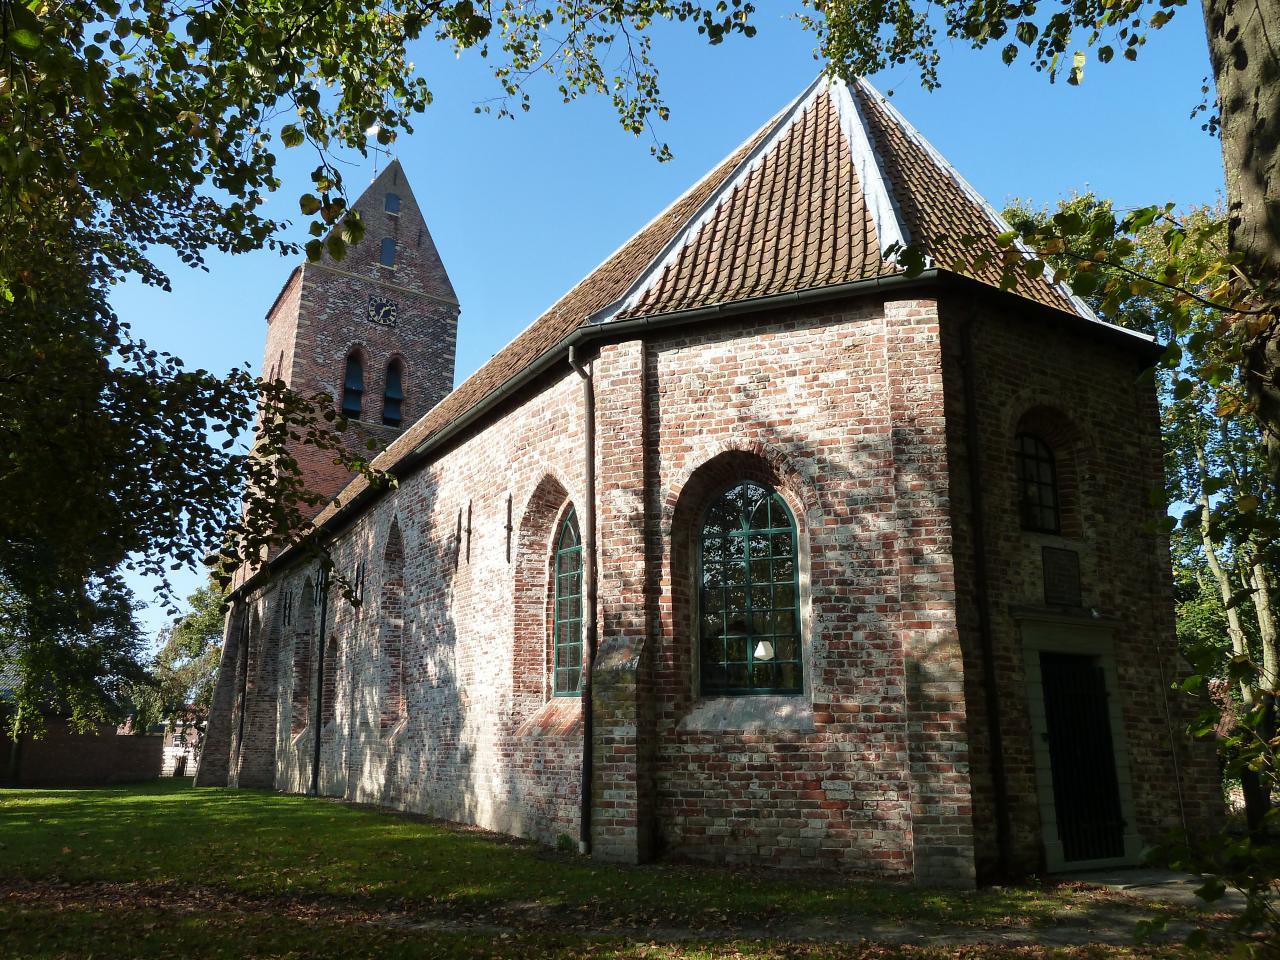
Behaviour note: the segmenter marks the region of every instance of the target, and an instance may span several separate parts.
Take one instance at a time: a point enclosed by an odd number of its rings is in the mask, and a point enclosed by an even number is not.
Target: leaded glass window
[[[1060,530],[1060,510],[1055,458],[1049,446],[1033,434],[1023,433],[1017,435],[1017,460],[1019,476],[1021,525],[1026,530],[1057,534]]]
[[[576,696],[580,692],[582,668],[582,546],[575,514],[572,507],[561,525],[555,553],[553,632],[553,691],[556,696]]]
[[[724,492],[708,509],[701,529],[699,573],[699,645],[701,656],[701,686],[703,694],[801,693],[803,688],[799,613],[796,527],[790,511],[778,493],[761,484],[744,480]]]

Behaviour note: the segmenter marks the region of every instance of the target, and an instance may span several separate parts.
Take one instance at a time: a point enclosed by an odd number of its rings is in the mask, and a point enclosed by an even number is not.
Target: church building
[[[1142,374],[1160,353],[1149,337],[1107,323],[1046,275],[1001,290],[998,265],[971,266],[981,252],[999,261],[1008,225],[869,83],[818,80],[460,385],[452,389],[459,303],[404,169],[394,161],[356,202],[368,234],[344,261],[298,265],[268,312],[264,370],[303,394],[327,393],[350,421],[349,440],[385,445],[373,464],[397,480],[375,487],[305,448],[297,453],[327,503],[310,535],[356,592],[353,604],[303,542],[236,576],[198,784],[308,792],[409,810],[633,863],[660,857],[821,869],[966,887],[986,877],[1137,863],[1146,846],[1214,824],[1221,807],[1213,750],[1184,736],[1187,708],[1169,688],[1178,673],[1168,546],[1149,494],[1163,483],[1156,392]],[[925,271],[909,276],[895,257],[908,244],[927,252]]]

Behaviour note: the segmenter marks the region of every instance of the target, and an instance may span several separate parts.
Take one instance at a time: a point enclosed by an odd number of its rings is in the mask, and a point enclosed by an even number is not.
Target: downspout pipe
[[[243,657],[243,674],[237,669],[239,688],[238,696],[239,706],[239,714],[237,723],[236,748],[233,766],[238,781],[241,758],[243,753],[243,741],[247,708],[247,696],[249,665],[249,630],[250,612],[246,604],[241,629],[237,665],[241,662],[239,658]]]
[[[315,707],[312,720],[313,748],[311,774],[308,795],[319,796],[321,753],[321,727],[323,715],[324,683],[324,675],[327,611],[329,592],[329,574],[327,566],[322,563],[318,572],[315,588],[317,592],[320,609],[318,625],[318,639],[316,651],[315,690]]]
[[[581,768],[579,853],[591,854],[592,779],[593,775],[593,697],[592,674],[597,644],[596,507],[595,430],[595,403],[593,374],[579,362],[572,344],[568,352],[569,365],[581,379],[583,388],[584,443],[584,499],[582,515],[583,561],[583,645],[581,691],[583,739]]]
[[[973,342],[973,330],[977,320],[970,318],[965,321],[961,335],[961,354],[965,416],[965,442],[970,498],[974,569],[974,596],[977,613],[979,643],[981,652],[991,776],[993,787],[999,870],[1001,878],[1007,878],[1012,872],[1011,822],[1003,745],[1001,708],[997,681],[990,592],[987,569],[988,558],[985,537],[985,507],[981,463],[981,450]]]

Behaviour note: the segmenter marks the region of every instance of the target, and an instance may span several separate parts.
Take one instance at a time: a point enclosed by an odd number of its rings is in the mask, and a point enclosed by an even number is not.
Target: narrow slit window
[[[382,238],[380,252],[380,264],[385,267],[394,268],[396,263],[396,246],[395,239],[391,237]]]
[[[404,398],[402,368],[398,361],[392,361],[387,368],[384,393],[383,414],[382,418],[385,425],[395,427],[401,426],[403,418],[402,406]]]
[[[364,390],[363,365],[360,356],[356,353],[351,353],[347,359],[343,386],[342,411],[343,415],[349,418],[358,419],[362,412],[362,398]]]
[[[580,694],[581,686],[583,645],[582,640],[582,545],[575,513],[571,508],[560,529],[555,556],[553,626],[553,691],[556,696],[576,696]]]
[[[700,533],[699,580],[699,639],[702,693],[715,695],[796,694],[803,692],[796,527],[791,512],[780,496],[768,486],[745,480],[727,489],[707,510]]]
[[[1053,451],[1044,441],[1034,434],[1022,433],[1017,436],[1017,464],[1019,475],[1019,505],[1023,530],[1056,534],[1061,531],[1060,500],[1055,457]]]

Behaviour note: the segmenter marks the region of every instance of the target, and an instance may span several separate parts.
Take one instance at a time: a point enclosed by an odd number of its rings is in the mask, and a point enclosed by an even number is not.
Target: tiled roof
[[[877,278],[901,272],[894,260],[894,247],[910,242],[919,245],[934,265],[997,286],[1000,280],[999,257],[975,271],[968,264],[982,253],[1001,254],[995,238],[1010,228],[926,140],[869,83],[818,80],[783,116],[768,138],[714,194],[658,260],[639,275],[624,298],[596,321],[656,315],[697,307]],[[1021,278],[1013,293],[1097,322],[1097,318],[1064,288],[1044,278]]]
[[[959,261],[996,248],[995,238],[1009,226],[881,95],[862,79],[852,84],[822,78],[643,229],[379,455],[373,466],[388,470],[478,406],[585,325],[661,314],[896,275],[902,271],[892,260],[895,245],[919,243],[937,268],[970,274]],[[1041,279],[1021,280],[1013,292],[1096,324],[1104,324],[1065,288]],[[344,505],[367,488],[367,481],[357,476],[339,497]],[[973,278],[992,285],[999,283],[998,266],[978,270]],[[322,524],[339,509],[331,504],[316,520]],[[963,236],[977,237],[976,247],[962,245]]]
[[[1001,277],[1000,250],[994,239],[1011,227],[880,93],[863,80],[852,88],[867,121],[868,131],[881,160],[880,168],[898,205],[906,232],[925,249],[937,266],[998,286]],[[1062,286],[1052,284],[1043,277],[1032,280],[1020,275],[1015,294],[1100,322],[1096,316]],[[995,260],[975,272],[969,264],[984,251],[993,254]],[[971,236],[971,244],[961,241]]]
[[[760,155],[726,186],[722,197],[688,229],[689,237],[662,262],[652,283],[643,286],[618,316],[650,315],[880,276],[895,271],[882,257],[876,226],[870,215],[833,99],[825,94],[808,99]]]
[[[588,320],[593,313],[613,303],[729,175],[764,136],[771,125],[766,126],[645,227],[422,418],[412,425],[373,461],[376,468],[387,469],[505,383]],[[343,504],[369,486],[363,477],[357,476],[339,498]],[[319,515],[316,524],[323,523],[335,510],[332,505]]]

